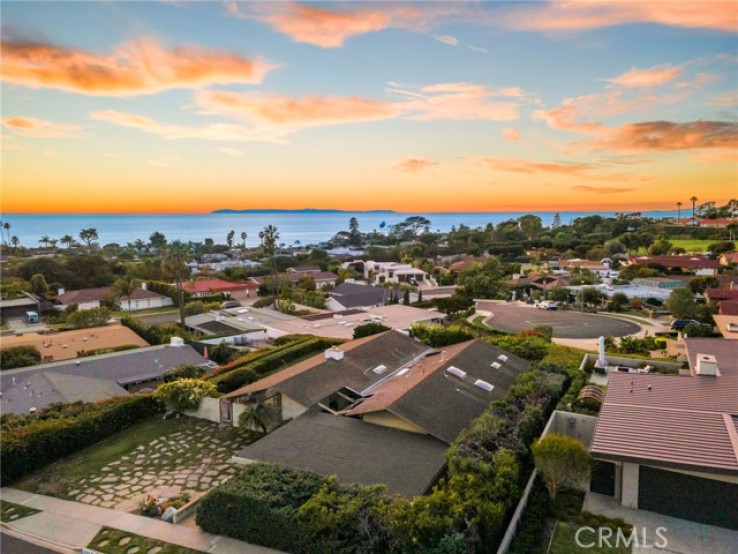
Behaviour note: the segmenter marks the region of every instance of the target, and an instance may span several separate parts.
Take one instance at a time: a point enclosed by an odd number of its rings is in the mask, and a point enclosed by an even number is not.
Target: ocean
[[[277,212],[209,214],[184,214],[103,215],[95,214],[1,214],[0,221],[10,223],[10,235],[19,237],[21,246],[32,247],[40,246],[39,239],[45,235],[55,240],[69,233],[78,240],[79,231],[88,228],[97,228],[100,245],[112,243],[123,245],[140,239],[147,242],[150,235],[157,231],[163,233],[169,241],[176,240],[199,242],[211,237],[216,243],[225,243],[228,231],[235,231],[235,242],[240,243],[241,232],[247,232],[246,246],[259,245],[258,233],[268,224],[276,226],[280,235],[279,242],[287,246],[317,244],[328,240],[339,231],[348,229],[349,219],[356,216],[361,232],[379,230],[382,223],[386,226],[394,225],[413,215],[422,215],[431,221],[431,230],[444,232],[463,224],[473,228],[494,224],[530,213],[541,217],[544,225],[551,225],[556,212],[430,213],[362,212]],[[578,217],[593,215],[614,216],[615,212],[559,212],[562,224],[568,224]],[[657,218],[676,217],[676,211],[643,211],[643,216]]]

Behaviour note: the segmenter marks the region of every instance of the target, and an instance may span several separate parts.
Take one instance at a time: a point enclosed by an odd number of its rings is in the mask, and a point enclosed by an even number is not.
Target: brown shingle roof
[[[57,297],[57,302],[61,304],[68,305],[74,303],[78,304],[105,300],[105,299],[114,295],[113,287],[99,287],[93,288],[82,289],[75,291],[68,291]],[[137,287],[130,296],[131,300],[151,299],[164,297],[164,295]],[[123,296],[123,300],[129,297]]]
[[[640,264],[644,265],[653,264],[658,264],[668,268],[675,267],[683,268],[702,269],[706,268],[713,269],[717,269],[721,267],[719,260],[713,260],[703,256],[674,255],[672,256],[630,256],[629,261],[634,264]]]

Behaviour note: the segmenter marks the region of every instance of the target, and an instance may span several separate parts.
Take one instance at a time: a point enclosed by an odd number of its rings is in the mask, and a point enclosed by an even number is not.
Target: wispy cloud
[[[666,121],[652,121],[624,125],[615,129],[602,139],[581,143],[594,148],[615,151],[660,151],[713,148],[738,148],[738,123],[723,121],[696,121],[681,123]]]
[[[489,50],[481,47],[475,46],[468,46],[469,49],[477,52],[484,53],[489,53]]]
[[[40,119],[29,117],[9,117],[3,119],[3,125],[18,135],[37,138],[72,138],[81,136],[82,127],[80,125],[68,124],[62,124]]]
[[[516,142],[521,142],[521,134],[519,130],[514,128],[507,128],[503,130],[503,136],[507,141]]]
[[[476,120],[509,121],[518,119],[521,102],[526,96],[524,91],[517,87],[491,89],[479,84],[458,82],[454,83],[444,83],[426,86],[420,88],[403,86],[391,82],[387,92],[406,98],[400,105],[404,111],[408,112],[408,118],[422,121],[446,119],[451,120]],[[515,98],[515,101],[499,101],[503,98]]]
[[[603,169],[602,165],[596,163],[582,162],[541,162],[518,158],[508,158],[488,156],[475,156],[471,157],[463,157],[463,161],[494,170],[522,174],[545,174],[555,176],[564,176],[599,181],[641,181],[650,180],[651,176],[621,173],[609,173]]]
[[[233,124],[209,124],[200,127],[166,124],[141,115],[113,110],[98,110],[90,113],[90,117],[94,120],[134,129],[155,135],[167,140],[182,139],[198,139],[211,141],[232,142],[272,142],[279,143],[283,142],[284,133],[280,134],[274,130]]]
[[[523,5],[504,14],[503,23],[514,28],[553,32],[568,32],[583,31],[634,23],[651,23],[684,28],[706,28],[735,33],[738,28],[738,11],[732,1],[668,2],[657,0],[630,1],[614,0],[600,0],[596,2],[577,0],[556,0],[543,4]]]
[[[623,187],[597,187],[585,185],[578,185],[570,187],[573,189],[597,194],[618,194],[635,191],[635,188]]]
[[[218,150],[222,153],[229,156],[234,157],[239,157],[243,155],[243,151],[238,149],[227,147],[219,147]]]
[[[399,109],[391,103],[354,96],[327,96],[307,95],[303,97],[291,97],[272,93],[250,92],[234,92],[203,90],[196,93],[196,103],[204,112],[225,115],[252,122],[293,129],[334,124],[377,120],[395,116],[399,113]]]
[[[438,34],[433,34],[432,37],[437,41],[450,46],[459,46],[459,39],[455,37],[450,35]]]
[[[676,66],[667,63],[659,65],[646,69],[633,68],[629,71],[612,79],[605,79],[612,84],[629,88],[636,87],[651,87],[665,84],[680,76],[683,72],[682,66]]]
[[[390,28],[399,28],[417,31],[423,31],[432,28],[437,20],[444,16],[465,11],[465,6],[442,3],[421,5],[386,3],[367,4],[351,3],[341,3],[341,9],[337,9],[292,2],[240,3],[230,1],[226,3],[226,11],[230,16],[257,20],[265,22],[279,32],[291,37],[294,41],[313,45],[323,48],[339,48],[351,37],[380,31]]]
[[[416,172],[438,165],[439,162],[420,157],[410,157],[402,160],[395,164],[395,168],[407,172]]]
[[[90,95],[123,96],[151,94],[174,88],[195,88],[218,84],[253,84],[262,82],[265,74],[275,67],[267,61],[246,58],[237,53],[198,46],[183,46],[167,49],[154,40],[143,38],[119,47],[111,54],[104,55],[48,44],[17,41],[3,41],[1,73],[3,81],[33,88],[51,88]]]

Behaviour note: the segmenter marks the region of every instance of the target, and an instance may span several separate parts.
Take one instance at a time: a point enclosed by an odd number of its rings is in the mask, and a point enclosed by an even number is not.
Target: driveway
[[[522,305],[479,301],[476,308],[481,312],[486,312],[492,314],[484,321],[488,326],[507,332],[518,333],[525,330],[530,330],[539,325],[548,325],[553,327],[553,337],[565,339],[591,339],[609,335],[615,337],[619,337],[637,334],[642,328],[636,323],[614,317],[596,314],[588,314],[566,310],[541,310],[528,305]]]

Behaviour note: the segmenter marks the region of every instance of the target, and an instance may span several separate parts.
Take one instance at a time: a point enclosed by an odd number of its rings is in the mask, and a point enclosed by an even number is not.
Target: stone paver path
[[[77,481],[65,491],[66,496],[74,500],[92,505],[124,511],[136,510],[148,495],[167,498],[179,496],[182,492],[188,492],[193,500],[208,490],[226,482],[238,469],[227,463],[228,459],[243,446],[239,440],[224,440],[217,437],[218,425],[205,422],[198,422],[190,428],[156,439],[145,445],[141,445],[119,459],[103,467],[99,473],[89,475]]]

